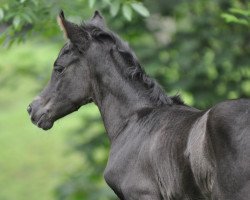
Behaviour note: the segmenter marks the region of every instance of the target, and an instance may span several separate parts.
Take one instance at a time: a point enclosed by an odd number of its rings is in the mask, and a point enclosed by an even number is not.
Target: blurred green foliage
[[[244,25],[246,26],[250,26],[250,10],[243,9],[237,8],[231,8],[228,13],[222,13],[221,16],[229,23],[234,23]]]
[[[46,0],[42,1],[38,0],[13,0],[15,1],[2,0],[0,6],[0,18],[1,26],[0,33],[1,31],[0,40],[0,44],[4,44],[6,47],[11,46],[14,42],[18,43],[25,40],[30,37],[39,34],[41,36],[51,37],[55,36],[56,28],[56,23],[54,23],[54,20],[58,14],[60,9],[63,9],[66,13],[70,13],[75,20],[79,22],[81,19],[81,17],[86,17],[90,15],[90,10],[95,8],[97,9],[109,11],[110,15],[113,17],[117,16],[117,15],[121,9],[124,18],[130,21],[132,18],[133,11],[145,17],[149,16],[149,12],[140,0],[98,0],[100,1],[92,0],[77,0],[73,2],[65,0],[60,1],[52,0]],[[79,15],[79,13],[83,13],[83,15]]]
[[[169,94],[173,95],[179,93],[187,104],[201,109],[205,109],[222,100],[250,96],[250,38],[249,15],[250,5],[249,1],[227,0],[194,0],[190,1],[176,0],[135,1],[131,0],[98,0],[55,1],[23,0],[19,1],[4,1],[0,6],[1,33],[0,42],[6,46],[10,46],[13,42],[23,41],[33,38],[47,42],[39,43],[45,46],[49,43],[63,44],[61,34],[56,24],[55,19],[59,9],[62,8],[67,16],[74,22],[78,22],[91,16],[95,9],[100,9],[106,18],[107,24],[129,42],[147,72],[159,81]],[[70,200],[91,199],[96,200],[115,199],[114,195],[104,182],[102,176],[107,160],[109,149],[109,144],[98,110],[92,105],[86,110],[80,111],[79,117],[82,121],[81,125],[73,127],[70,131],[72,133],[68,142],[75,150],[80,153],[84,164],[65,176],[64,180],[59,184],[55,193],[58,200]],[[5,75],[0,80],[3,88],[8,77],[15,75],[28,76],[40,82],[41,88],[48,79],[49,75],[48,69],[30,68],[28,63],[15,68],[11,71],[5,68],[0,68],[0,72]],[[39,59],[33,58],[34,63]],[[38,51],[40,47],[33,49]],[[13,84],[17,84],[14,79]]]

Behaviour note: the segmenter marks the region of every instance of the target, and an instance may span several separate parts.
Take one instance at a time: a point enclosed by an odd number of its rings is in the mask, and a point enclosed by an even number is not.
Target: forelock
[[[66,43],[62,48],[59,53],[58,57],[62,56],[63,55],[68,53],[73,50],[73,45],[70,41]]]

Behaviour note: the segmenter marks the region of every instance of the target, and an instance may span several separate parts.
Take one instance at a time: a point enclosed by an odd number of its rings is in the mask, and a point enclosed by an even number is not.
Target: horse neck
[[[150,99],[145,97],[145,95],[142,95],[146,89],[142,87],[142,84],[137,83],[124,77],[116,71],[111,73],[107,71],[97,75],[98,79],[99,80],[95,79],[93,86],[93,90],[94,102],[98,107],[100,111],[107,132],[111,142],[119,136],[131,117],[136,114],[138,110],[145,108],[154,106]]]

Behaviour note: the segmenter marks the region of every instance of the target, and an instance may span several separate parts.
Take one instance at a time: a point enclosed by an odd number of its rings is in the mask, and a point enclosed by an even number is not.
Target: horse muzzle
[[[27,112],[29,113],[32,123],[41,128],[44,130],[48,130],[48,129],[52,128],[54,122],[53,121],[50,116],[50,112],[48,108],[47,110],[46,107],[41,106],[43,105],[42,101],[43,102],[42,98],[39,96],[37,96],[27,108]]]

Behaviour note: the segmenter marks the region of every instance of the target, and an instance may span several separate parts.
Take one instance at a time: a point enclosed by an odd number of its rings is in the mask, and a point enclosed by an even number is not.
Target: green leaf
[[[19,16],[16,16],[13,21],[13,25],[16,30],[19,26],[21,21]]]
[[[89,3],[89,7],[92,8],[94,7],[96,0],[89,0],[88,3]]]
[[[4,12],[3,9],[0,8],[0,20],[2,20],[4,16]]]
[[[117,1],[117,0],[113,2],[110,7],[110,13],[113,17],[116,16],[120,8],[120,1]]]
[[[239,19],[237,23],[240,24],[245,25],[249,25],[249,22],[245,19]]]
[[[150,14],[146,7],[141,3],[137,2],[139,3],[132,3],[131,5],[134,10],[141,15],[145,17],[148,17]]]
[[[102,2],[106,5],[111,5],[111,4],[110,0],[102,0]]]
[[[247,94],[250,94],[250,81],[248,80],[246,81],[244,81],[241,85],[242,90]]]
[[[131,6],[130,8],[128,4],[124,4],[122,7],[123,14],[125,18],[129,21],[131,21],[132,17],[132,11]]]
[[[38,0],[31,0],[35,6],[38,6],[39,3]]]
[[[226,20],[226,22],[237,22],[238,21],[237,17],[236,17],[233,15],[226,13],[224,13],[220,16]]]
[[[245,19],[240,19],[233,15],[226,13],[224,13],[220,16],[225,19],[225,21],[229,23],[233,23],[245,25],[249,25],[249,22]]]
[[[28,14],[24,13],[23,12],[22,16],[27,22],[31,24],[33,22],[31,18]]]
[[[0,35],[0,45],[2,45],[3,44],[7,37],[8,36],[4,33]]]
[[[246,10],[235,8],[231,8],[229,11],[232,13],[239,14],[245,16],[250,16],[250,10]]]

